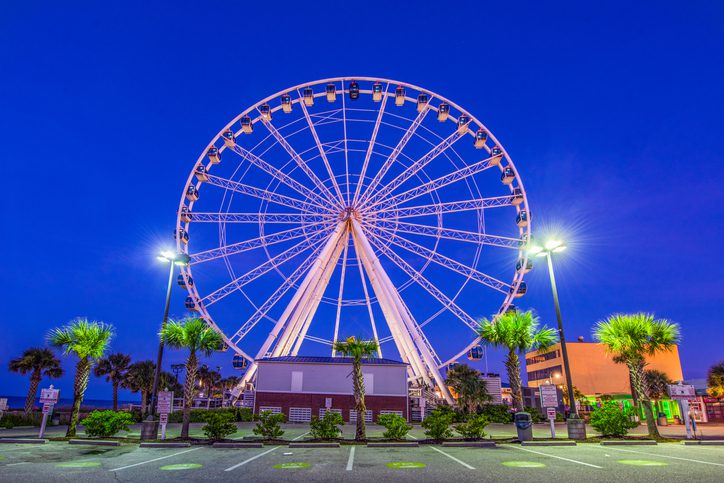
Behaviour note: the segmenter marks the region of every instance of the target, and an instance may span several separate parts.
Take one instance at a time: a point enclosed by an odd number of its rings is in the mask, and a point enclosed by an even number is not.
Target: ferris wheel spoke
[[[384,238],[395,245],[405,249],[424,258],[431,260],[441,266],[472,279],[481,284],[505,294],[509,293],[511,286],[495,278],[466,265],[415,243],[405,238],[395,235],[393,231],[384,229]]]
[[[345,102],[346,96],[344,95],[345,91],[344,86],[344,80],[341,81],[342,89],[342,113],[343,117],[342,121],[343,129],[344,151],[345,161],[345,170],[346,192],[346,204],[348,207],[350,203],[349,182],[349,164],[348,153],[347,130],[346,106]]]
[[[268,312],[288,291],[297,281],[301,276],[305,274],[321,251],[321,247],[317,247],[298,267],[282,284],[272,295],[268,300],[258,308],[255,312],[230,339],[237,344],[251,331],[262,318],[267,317]]]
[[[245,285],[275,268],[277,268],[287,261],[314,245],[322,236],[326,232],[322,230],[279,254],[240,276],[200,300],[203,306],[207,307],[217,302]]]
[[[305,227],[294,228],[267,235],[263,235],[258,237],[218,248],[190,254],[191,261],[191,265],[209,261],[216,259],[241,253],[265,246],[274,244],[307,236],[310,231],[313,233],[324,230],[324,227],[313,229]]]
[[[439,302],[446,308],[459,318],[463,323],[476,332],[479,325],[475,319],[468,314],[443,293],[433,284],[427,280],[424,276],[388,247],[375,235],[370,233],[371,243],[382,253],[409,276]]]
[[[326,216],[322,214],[290,213],[250,213],[230,212],[224,213],[202,212],[189,212],[188,215],[190,220],[195,223],[213,223],[217,222],[221,223],[256,224],[289,224],[296,223],[312,225],[322,222],[328,222],[332,216]]]
[[[436,214],[442,214],[491,208],[512,206],[512,196],[500,196],[498,197],[492,197],[450,202],[446,202],[401,208],[394,206],[364,213],[368,216],[381,215],[380,218],[405,218]]]
[[[443,187],[474,175],[486,170],[498,163],[499,159],[494,157],[489,157],[448,174],[427,182],[417,187],[408,190],[385,200],[381,199],[375,203],[368,206],[368,210],[383,201],[389,205],[398,205],[421,196],[437,190]]]
[[[211,185],[215,186],[253,197],[264,201],[271,202],[311,213],[322,213],[326,211],[321,208],[317,205],[294,198],[254,187],[243,183],[212,175],[208,175],[207,183]]]
[[[300,93],[298,92],[300,101],[299,105],[306,118],[310,131],[312,134],[328,174],[330,180],[331,180],[338,197],[341,201],[343,197],[335,176],[333,172],[321,142],[305,104]]]
[[[309,178],[329,203],[334,204],[335,197],[323,183],[309,166],[292,147],[281,133],[267,120],[262,117],[262,122],[267,129],[295,162]]]
[[[355,190],[353,198],[353,205],[357,203],[365,177],[371,156],[375,146],[377,136],[388,98],[389,83],[386,83],[385,90],[380,103],[380,106],[376,120],[362,167]]]
[[[373,194],[375,189],[387,172],[396,161],[403,149],[412,137],[417,129],[421,124],[429,111],[429,101],[419,113],[402,137],[390,155],[385,161],[380,169],[364,192],[360,201],[361,204],[365,204],[369,196]],[[430,101],[432,100],[432,96],[430,96]]]
[[[310,203],[316,205],[320,208],[324,209],[325,202],[319,195],[297,181],[292,177],[284,173],[280,170],[272,166],[261,158],[246,150],[237,144],[232,147],[232,151],[255,166],[264,171],[282,183],[288,186],[303,196],[311,200]]]
[[[370,298],[364,273],[363,265],[360,259],[357,264],[358,265],[360,277],[366,304],[367,307],[374,339],[377,344],[377,348],[378,358],[383,358],[382,354],[380,342],[377,331]]]
[[[371,226],[381,229],[386,229],[406,233],[461,241],[513,249],[518,250],[521,239],[486,234],[461,230],[423,225],[405,222],[391,222],[382,220],[378,220]]]
[[[349,244],[349,235],[346,231],[344,235],[345,241],[343,252],[343,259],[340,277],[340,281],[338,295],[337,306],[333,338],[334,345],[337,342],[343,297],[344,282],[347,264],[347,260]],[[333,358],[336,354],[336,350],[333,345],[332,354]]]
[[[384,186],[376,193],[367,198],[366,203],[372,206],[384,199],[407,180],[413,176],[443,152],[451,146],[464,135],[464,131],[458,129],[442,141],[423,156],[410,165],[406,169],[390,182]]]

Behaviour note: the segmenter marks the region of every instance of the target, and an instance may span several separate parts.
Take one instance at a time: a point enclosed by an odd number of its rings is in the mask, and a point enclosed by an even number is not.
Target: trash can
[[[520,441],[529,441],[533,439],[532,426],[532,419],[530,413],[524,412],[519,412],[514,414],[514,422],[517,432],[517,436]]]
[[[657,416],[657,421],[659,426],[667,426],[668,424],[668,420],[665,413],[660,412]]]

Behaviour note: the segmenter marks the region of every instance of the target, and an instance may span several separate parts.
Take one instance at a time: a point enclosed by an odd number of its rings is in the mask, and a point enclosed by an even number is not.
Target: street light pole
[[[150,414],[155,416],[156,408],[156,403],[158,392],[158,387],[162,363],[164,345],[163,338],[159,336],[159,346],[156,366],[155,369],[153,386],[150,401],[151,401]],[[175,264],[173,261],[170,261],[170,266],[168,283],[166,297],[164,313],[162,321],[161,330],[162,332],[164,330],[168,320],[168,318],[173,280]]]
[[[546,251],[547,262],[554,302],[557,319],[559,337],[566,381],[571,417],[578,418],[578,414],[575,402],[574,394],[567,350],[563,327],[562,319],[552,261],[551,251]]]

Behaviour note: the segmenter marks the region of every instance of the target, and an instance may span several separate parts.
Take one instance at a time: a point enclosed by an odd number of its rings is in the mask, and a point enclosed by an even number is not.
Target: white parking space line
[[[430,446],[430,448],[440,453],[454,461],[469,469],[473,470],[476,469],[472,466],[449,454],[433,446]]]
[[[549,457],[566,461],[582,465],[599,469],[603,469],[603,467],[588,463],[559,456],[549,454],[513,445],[505,445],[508,447],[532,453]]]
[[[680,460],[694,463],[698,463],[707,465],[711,465],[724,467],[724,463],[718,463],[705,461],[673,456],[661,454],[638,451],[616,448],[609,446],[604,447],[600,447],[601,449],[619,451],[662,458],[666,458]]]
[[[19,465],[30,464],[29,462],[20,462],[16,463],[11,463],[4,466],[15,466]]]
[[[196,447],[198,448],[194,448],[178,452],[173,454],[160,457],[141,462],[121,467],[109,470],[112,472],[119,471],[138,466],[153,462],[158,461],[176,456],[198,450],[203,449],[200,447]]]
[[[310,433],[310,431],[308,431],[298,436],[291,441],[296,441],[300,439]]]
[[[280,447],[278,446],[263,452],[252,457],[224,470],[224,471],[229,472],[250,462],[265,455],[274,451]]]
[[[355,450],[356,447],[353,444],[351,447],[349,456],[346,467],[346,471],[352,471],[353,467]]]

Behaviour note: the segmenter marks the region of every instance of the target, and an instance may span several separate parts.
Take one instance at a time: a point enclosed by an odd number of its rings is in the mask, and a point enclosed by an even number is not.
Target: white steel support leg
[[[410,363],[416,377],[421,377],[427,384],[433,384],[428,375],[428,371],[420,356],[420,354],[405,327],[401,315],[397,309],[384,281],[387,276],[373,252],[357,223],[353,220],[352,228],[359,256],[366,270],[374,291],[377,296],[394,339],[398,344],[398,349],[403,357]]]
[[[415,323],[396,289],[377,259],[362,229],[356,220],[352,220],[352,228],[362,248],[365,252],[369,262],[372,262],[375,272],[379,275],[382,288],[388,295],[398,316],[397,319],[404,324],[409,336],[413,338],[416,353],[422,357],[427,370],[425,374],[431,373],[446,400],[451,404],[455,403],[438,368],[432,355],[429,351],[425,343],[421,340],[417,331]]]
[[[345,277],[347,262],[349,242],[349,230],[346,230],[344,238],[345,242],[344,246],[343,259],[339,289],[334,331],[333,338],[332,357],[335,357],[336,353],[335,347],[338,339],[343,294]],[[374,328],[374,322],[372,318],[372,323]],[[375,339],[377,342],[376,332],[375,334]]]

